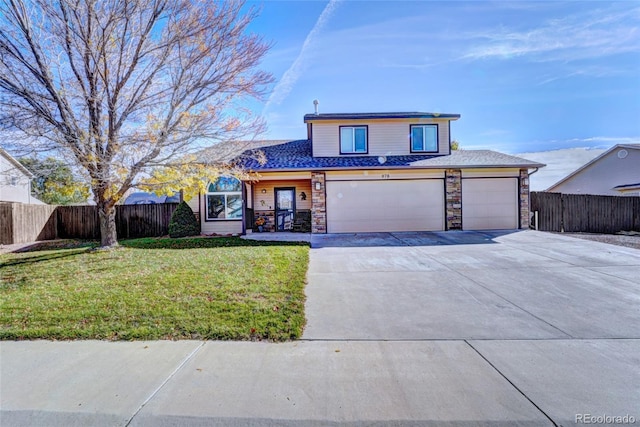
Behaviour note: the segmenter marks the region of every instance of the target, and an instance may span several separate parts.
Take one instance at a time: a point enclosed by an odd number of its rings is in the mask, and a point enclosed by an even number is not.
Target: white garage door
[[[474,179],[462,179],[462,224],[464,230],[518,229],[518,193],[517,178],[476,178]]]
[[[327,207],[327,229],[329,233],[364,232],[419,231],[444,230],[444,183],[442,179],[428,179],[426,180],[353,181],[326,181]]]

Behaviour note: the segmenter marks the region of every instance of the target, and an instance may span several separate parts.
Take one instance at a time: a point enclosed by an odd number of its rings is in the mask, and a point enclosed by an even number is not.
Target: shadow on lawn
[[[283,246],[304,246],[309,247],[309,243],[305,242],[267,241],[248,240],[237,237],[195,237],[193,238],[145,238],[120,241],[120,245],[127,248],[140,249],[193,249],[214,248],[237,247]]]
[[[134,249],[170,249],[177,250],[238,247],[285,246],[305,246],[309,247],[309,243],[305,242],[252,241],[233,237],[196,237],[192,238],[144,238],[119,241],[120,247]],[[95,251],[99,242],[89,241],[66,240],[53,242],[41,242],[16,250],[11,254],[26,254],[35,253],[31,255],[23,255],[0,263],[0,268],[24,264],[29,264],[74,256]],[[47,254],[35,254],[43,251],[58,251]]]
[[[31,256],[27,256],[11,259],[0,263],[0,269],[18,265],[28,264],[32,264],[40,262],[60,259],[74,256],[89,252],[93,248],[89,247],[81,247],[67,250],[63,252],[57,252],[46,254],[35,254]],[[24,249],[13,253],[26,253],[30,251]],[[34,251],[42,251],[46,249],[34,249]]]

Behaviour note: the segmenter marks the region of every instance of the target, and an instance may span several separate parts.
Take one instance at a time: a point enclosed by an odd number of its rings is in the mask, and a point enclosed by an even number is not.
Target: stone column
[[[445,179],[446,217],[446,230],[462,230],[462,205],[461,182],[461,170],[451,169],[447,169],[445,172]]]
[[[521,169],[519,179],[519,193],[520,215],[520,229],[526,229],[530,228],[529,189],[529,178],[528,169]]]
[[[326,199],[325,176],[324,172],[312,172],[311,175],[312,201],[312,207],[311,211],[312,217],[312,223],[311,227],[314,234],[321,233],[327,233],[326,214]],[[317,184],[319,184],[319,189],[316,189]]]

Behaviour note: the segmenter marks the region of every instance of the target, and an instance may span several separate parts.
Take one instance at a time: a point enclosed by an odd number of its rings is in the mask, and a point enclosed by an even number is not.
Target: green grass
[[[267,340],[281,341],[300,337],[305,323],[304,310],[304,289],[308,258],[308,244],[245,241],[238,238],[145,239],[120,241],[122,248],[106,251],[96,251],[92,242],[65,242],[32,248],[29,252],[0,255],[0,339],[104,339],[113,340],[180,339]]]

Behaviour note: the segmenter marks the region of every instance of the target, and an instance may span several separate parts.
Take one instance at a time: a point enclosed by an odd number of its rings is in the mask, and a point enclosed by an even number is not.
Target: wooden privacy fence
[[[57,235],[56,206],[44,205],[32,205],[17,203],[0,203],[0,244],[24,243],[39,240],[48,240],[55,239]]]
[[[38,240],[49,240],[60,238],[98,239],[100,235],[100,229],[98,215],[96,206],[67,206],[27,205],[16,203],[0,203],[0,244],[26,243]],[[168,234],[168,229],[171,216],[177,207],[177,204],[167,204],[131,205],[121,205],[116,207],[116,224],[118,238],[129,238],[162,236]]]
[[[582,195],[542,192],[531,192],[530,208],[532,213],[538,211],[538,229],[543,231],[605,233],[613,233],[621,231],[640,231],[640,197],[616,196]]]

